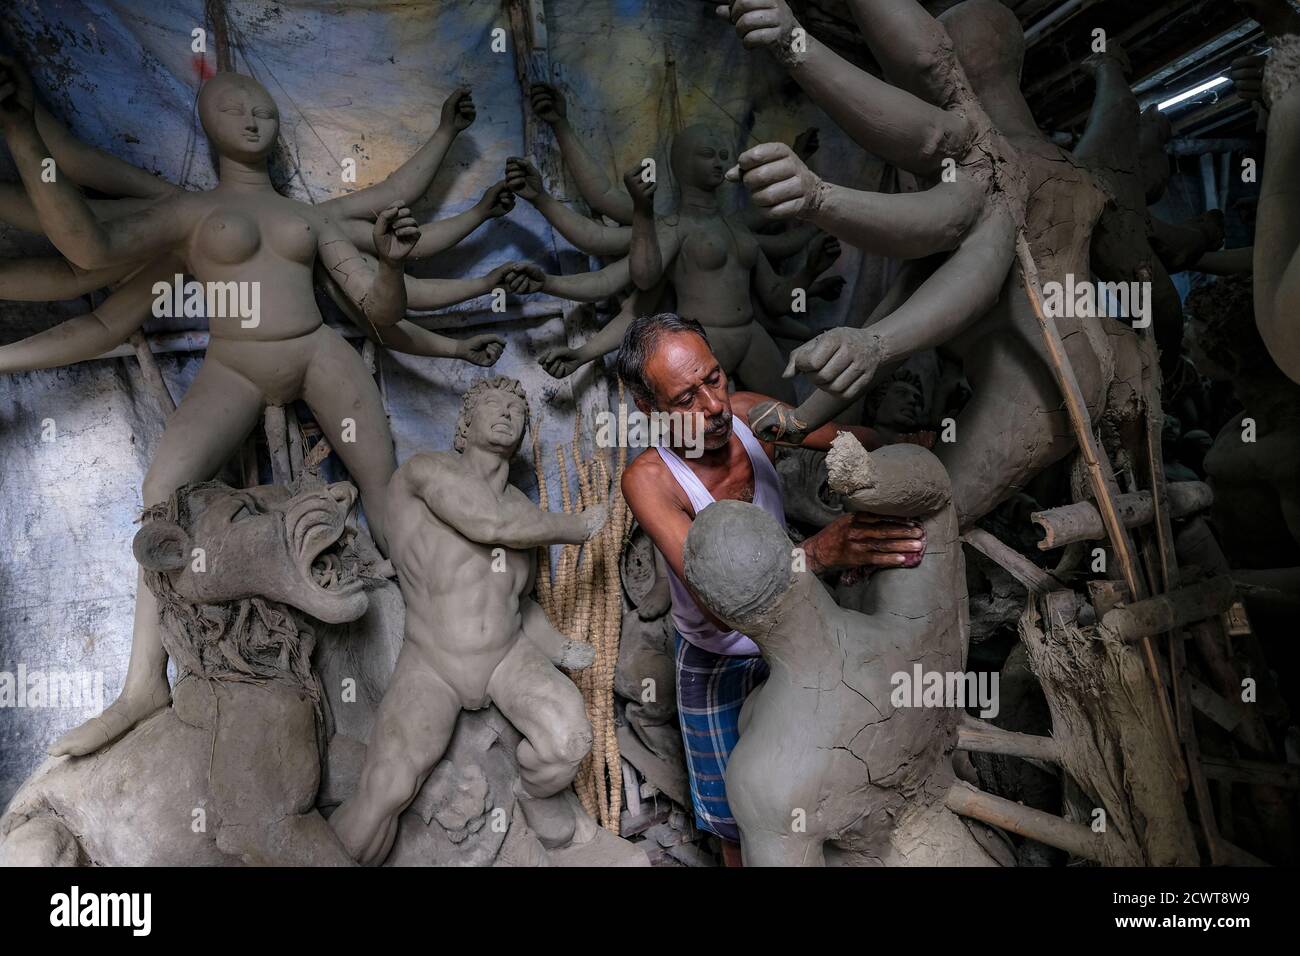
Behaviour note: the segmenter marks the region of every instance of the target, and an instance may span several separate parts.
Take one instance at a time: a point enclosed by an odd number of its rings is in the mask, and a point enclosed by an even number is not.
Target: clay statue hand
[[[819,136],[819,129],[815,127],[809,127],[799,134],[794,141],[793,150],[798,157],[806,162],[818,151],[820,145]]]
[[[512,295],[523,295],[536,293],[542,290],[545,278],[545,274],[540,267],[532,263],[524,262],[512,262],[504,278],[505,287]]]
[[[504,350],[506,342],[499,336],[491,334],[483,334],[460,341],[457,351],[457,357],[480,367],[490,367],[497,362]]]
[[[476,110],[469,87],[460,86],[445,100],[441,110],[440,123],[444,125],[451,124],[453,129],[458,133],[468,128],[474,121],[476,117]]]
[[[562,379],[571,375],[580,367],[591,360],[580,356],[577,349],[566,347],[553,347],[542,352],[539,357],[539,363],[550,376],[557,379]]]
[[[813,380],[821,389],[846,401],[854,400],[866,391],[876,374],[882,361],[880,337],[869,329],[837,328],[824,333],[814,340],[793,351],[784,375],[788,378],[799,372],[810,373]]]
[[[841,274],[821,277],[811,284],[808,291],[810,296],[827,301],[835,301],[839,299],[846,284],[846,280]]]
[[[752,432],[761,440],[774,443],[798,445],[805,439],[810,430],[806,423],[796,417],[794,407],[780,401],[767,401],[755,405],[751,408],[748,418],[748,424]]]
[[[506,215],[512,211],[516,202],[516,196],[510,189],[506,181],[502,180],[496,183],[485,192],[477,204],[485,219],[499,218]]]
[[[1268,54],[1256,54],[1233,59],[1229,76],[1233,82],[1236,94],[1243,100],[1250,103],[1262,103],[1264,71],[1268,61]]]
[[[565,641],[561,651],[560,659],[555,662],[558,666],[572,671],[585,669],[593,664],[595,659],[595,649],[593,645],[586,642],[570,639]]]
[[[583,510],[581,514],[586,523],[587,531],[587,540],[593,539],[603,530],[608,518],[608,506],[604,504],[598,504]]]
[[[744,47],[748,49],[764,48],[776,52],[788,49],[792,35],[798,23],[785,0],[733,0],[728,4],[721,4],[715,7],[717,15],[732,22]]]
[[[23,124],[34,124],[34,100],[32,83],[27,71],[14,57],[0,57],[0,128],[7,132]]]
[[[654,207],[654,199],[657,183],[653,180],[647,182],[643,178],[642,167],[638,166],[626,172],[623,178],[624,184],[633,201],[634,209],[653,215]]]
[[[1108,39],[1105,48],[1102,52],[1092,54],[1082,64],[1085,72],[1095,77],[1102,64],[1108,61],[1113,61],[1118,65],[1125,76],[1131,76],[1133,70],[1130,59],[1126,51],[1117,40]]]
[[[511,192],[529,202],[534,202],[544,193],[541,173],[533,164],[523,157],[508,157],[505,172],[507,185]]]
[[[820,233],[809,243],[808,272],[813,275],[819,275],[829,269],[840,257],[842,250],[839,240],[825,233]]]
[[[563,97],[555,86],[545,83],[533,83],[530,87],[529,94],[531,107],[536,115],[549,124],[553,124],[567,118],[567,107]]]
[[[373,238],[378,258],[390,263],[398,263],[405,259],[414,248],[420,237],[421,231],[418,223],[412,216],[409,208],[399,201],[391,204],[379,213],[373,229]]]
[[[922,561],[926,545],[925,531],[917,522],[878,516],[859,512],[839,517],[802,544],[811,571],[818,572],[857,567],[917,567]]]
[[[752,148],[738,156],[738,165],[727,171],[726,178],[732,182],[742,182],[750,192],[753,205],[768,218],[779,220],[805,216],[811,213],[819,202],[823,183],[794,152],[789,145],[779,143],[765,143]]]

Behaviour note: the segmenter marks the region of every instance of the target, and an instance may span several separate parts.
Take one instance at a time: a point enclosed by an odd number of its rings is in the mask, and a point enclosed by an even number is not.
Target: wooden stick
[[[1027,734],[1009,731],[964,713],[959,724],[957,749],[969,752],[976,752],[1021,757],[1055,763],[1060,763],[1060,748],[1053,737]]]
[[[1201,761],[1206,776],[1213,779],[1256,786],[1276,787],[1294,790],[1300,789],[1300,765],[1275,763],[1208,756],[1202,756]]]
[[[1145,600],[1116,607],[1103,617],[1100,627],[1114,637],[1129,643],[1137,643],[1144,639],[1178,630],[1188,625],[1223,613],[1232,605],[1235,594],[1231,578],[1224,575]]]
[[[997,564],[1005,570],[1023,586],[1032,593],[1048,593],[1063,586],[1052,575],[1035,565],[1021,554],[1003,543],[992,534],[982,529],[974,528],[962,535],[962,540]]]
[[[142,376],[164,419],[171,415],[176,410],[176,404],[167,387],[156,358],[142,330],[137,330],[129,336],[128,341],[137,359]]]
[[[287,485],[293,479],[287,443],[287,427],[285,409],[280,405],[267,405],[264,412],[264,428],[272,467],[273,483]]]
[[[1105,851],[1106,835],[1093,832],[1090,828],[985,792],[959,781],[949,789],[945,802],[947,807],[956,813],[978,820],[1065,851],[1074,856],[1104,864],[1112,862]]]
[[[1074,542],[1100,540],[1106,538],[1106,529],[1101,514],[1092,502],[1085,501],[1032,513],[1029,519],[1038,526],[1043,539],[1038,542],[1038,548],[1043,551],[1055,549]],[[1176,482],[1168,486],[1169,517],[1178,518],[1209,508],[1213,503],[1213,491],[1203,482]],[[1143,491],[1118,496],[1115,501],[1121,520],[1126,528],[1133,529],[1151,524],[1155,519],[1156,508],[1151,492]]]
[[[1062,392],[1089,478],[1095,499],[1124,580],[1133,596],[1139,599],[1146,597],[1146,589],[1138,574],[1132,551],[1131,540],[1115,508],[1117,490],[1114,486],[1113,467],[1103,471],[1102,461],[1107,457],[1093,433],[1086,402],[1072,370],[1058,331],[1044,310],[1037,268],[1023,230],[1017,234],[1017,249],[1025,289],[1033,311],[1042,331],[1050,365]],[[1148,637],[1140,643],[1148,671],[1152,681],[1174,759],[1175,770],[1183,787],[1187,781],[1181,744],[1152,642]]]

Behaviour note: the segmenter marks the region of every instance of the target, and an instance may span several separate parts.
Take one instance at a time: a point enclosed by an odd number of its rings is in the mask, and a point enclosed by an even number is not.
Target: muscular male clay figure
[[[466,393],[452,452],[420,453],[397,470],[388,492],[389,549],[406,605],[405,640],[375,721],[358,791],[329,820],[349,853],[362,864],[381,864],[393,847],[400,813],[412,802],[448,747],[460,710],[480,709],[493,702],[525,737],[516,750],[525,799],[552,796],[568,786],[592,743],[582,695],[555,664],[579,668],[592,662],[591,645],[568,640],[551,626],[540,607],[530,597],[535,571],[534,548],[555,543],[581,543],[596,535],[606,519],[604,506],[573,514],[544,512],[508,482],[509,464],[523,438],[529,414],[522,385],[501,376],[478,383]]]

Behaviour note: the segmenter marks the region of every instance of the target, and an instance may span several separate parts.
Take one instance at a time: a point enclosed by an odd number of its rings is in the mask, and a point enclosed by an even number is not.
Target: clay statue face
[[[726,446],[730,438],[732,414],[726,376],[706,341],[694,332],[672,332],[663,334],[655,341],[652,353],[646,361],[644,374],[654,393],[655,409],[640,407],[643,412],[658,411],[683,415],[700,414],[704,420],[703,433],[705,450],[716,450]]]
[[[517,452],[522,440],[527,419],[527,406],[523,399],[512,392],[498,389],[486,390],[477,400],[470,417],[466,444],[488,450],[508,459]]]
[[[722,132],[707,126],[695,125],[685,129],[674,138],[671,150],[672,171],[680,184],[710,191],[716,190],[724,181],[725,172],[731,164],[734,149]]]
[[[253,79],[234,73],[218,73],[204,85],[200,93],[198,108],[204,130],[220,155],[242,162],[252,163],[264,159],[273,148],[279,129],[279,115],[277,107],[267,91]]]
[[[215,482],[182,490],[188,527],[159,517],[145,523],[134,539],[133,552],[143,568],[167,575],[176,594],[192,604],[216,604],[260,597],[288,604],[328,624],[358,620],[369,605],[362,580],[356,575],[348,547],[357,529],[354,508],[358,493],[350,483],[341,482],[292,494],[284,485],[235,490]]]
[[[999,0],[964,0],[938,17],[952,40],[956,55],[977,93],[985,81],[1010,78],[1019,79],[1023,65],[1025,45],[1023,28],[1015,14]]]
[[[917,428],[921,423],[924,412],[925,401],[923,388],[916,377],[901,370],[883,389],[876,409],[874,418],[877,423],[893,429],[906,431]]]

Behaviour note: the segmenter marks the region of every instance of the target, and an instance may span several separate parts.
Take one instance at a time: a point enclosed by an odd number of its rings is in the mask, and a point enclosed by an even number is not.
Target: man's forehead
[[[694,332],[673,332],[661,336],[649,358],[646,370],[652,385],[667,394],[672,394],[682,389],[696,384],[708,376],[717,365],[717,361],[707,343]]]

